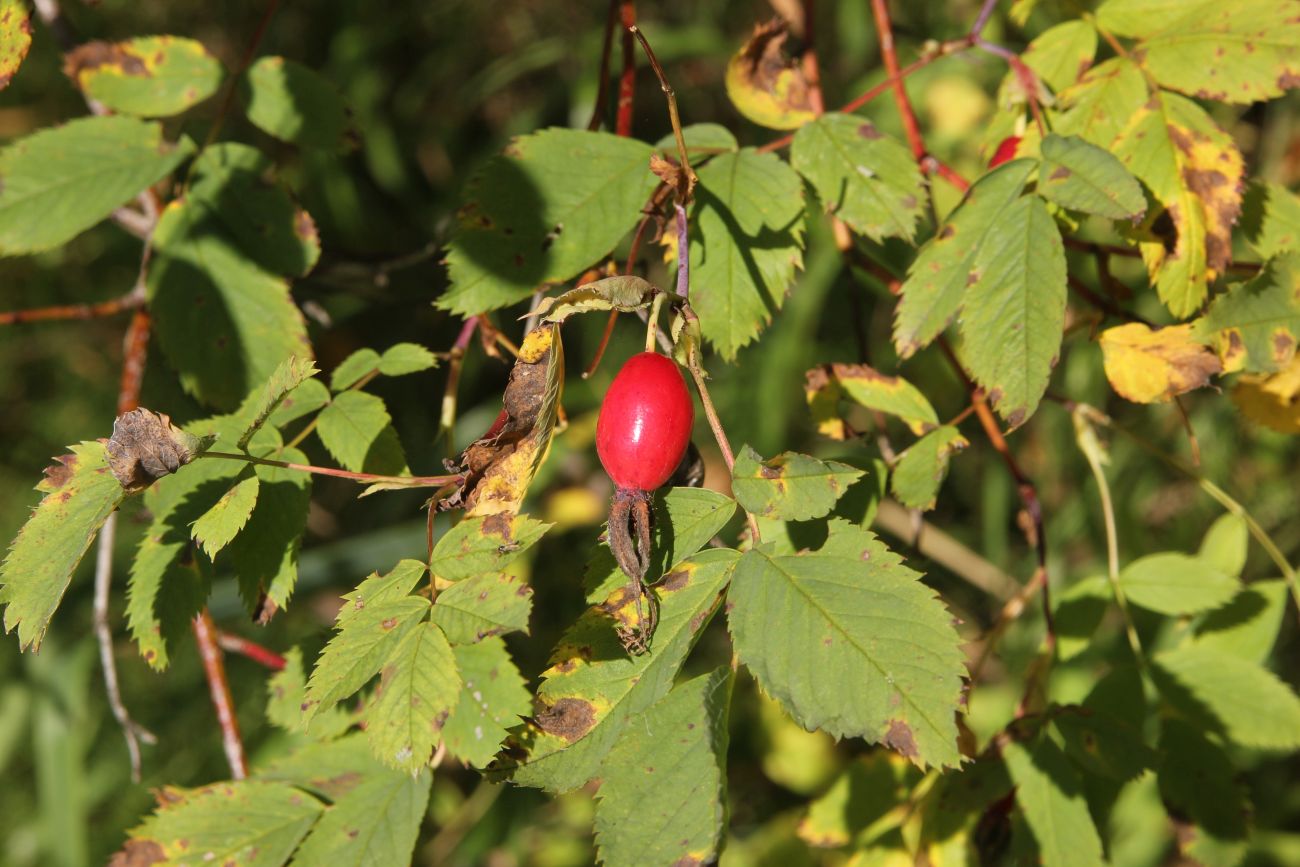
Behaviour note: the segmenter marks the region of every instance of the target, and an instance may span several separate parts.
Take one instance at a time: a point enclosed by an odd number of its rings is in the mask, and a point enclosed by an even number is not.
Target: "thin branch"
[[[210,695],[222,734],[222,744],[233,779],[241,780],[247,777],[247,766],[232,697],[225,671],[222,651],[217,642],[217,631],[207,607],[192,621],[192,625],[209,688]]]
[[[448,375],[441,407],[440,424],[436,439],[446,437],[449,454],[455,455],[455,422],[458,406],[458,390],[464,355],[467,351],[480,319],[474,316],[466,319],[449,353]]]
[[[114,299],[91,304],[73,304],[4,312],[0,312],[0,325],[21,324],[43,321],[87,320],[112,316],[122,312],[134,310],[142,306],[145,300],[143,292],[132,290]]]
[[[896,104],[902,119],[905,135],[912,150],[914,158],[919,162],[926,156],[926,148],[920,132],[918,120],[908,97],[900,71],[893,35],[892,24],[886,0],[872,0],[872,8],[883,62],[890,80]]]
[[[1020,589],[1019,582],[999,567],[931,523],[923,521],[916,548],[922,556],[942,566],[969,584],[1001,601],[1010,600]],[[883,499],[878,502],[875,524],[891,535],[910,543],[915,536],[910,511],[893,500]]]
[[[815,41],[816,29],[816,8],[815,0],[802,0],[805,49],[802,58],[803,73],[808,88],[811,107],[814,114],[819,115],[825,113],[825,105]]]
[[[971,39],[978,39],[983,31],[989,20],[993,11],[997,4],[998,0],[985,0],[970,32]]]
[[[199,458],[207,458],[237,460],[253,464],[270,466],[297,471],[346,479],[366,484],[374,484],[379,483],[412,488],[427,487],[440,487],[461,482],[464,476],[458,474],[436,476],[398,476],[353,472],[334,468],[309,465],[256,457],[246,454],[206,451]]]
[[[284,669],[287,663],[283,656],[257,643],[234,634],[221,631],[217,631],[217,644],[223,651],[243,656],[273,671],[279,671]]]
[[[635,41],[631,30],[636,24],[636,9],[634,0],[620,0],[620,18],[623,29],[621,46],[622,52],[622,72],[620,78],[615,130],[617,135],[630,137],[632,129],[636,73]]]
[[[627,28],[637,38],[657,77],[668,104],[669,116],[677,147],[679,161],[682,168],[676,191],[678,204],[685,204],[690,199],[690,193],[696,183],[696,176],[691,166],[682,128],[674,91],[668,81],[664,71],[644,34],[634,23]]]
[[[674,208],[677,236],[678,258],[676,292],[679,297],[689,300],[689,249],[688,220],[686,208],[681,202],[674,202]]]
[[[613,40],[615,28],[619,21],[619,8],[620,0],[610,0],[604,35],[598,82],[598,89],[592,115],[586,128],[590,131],[597,131],[602,124],[605,113],[605,103],[607,96]]]
[[[203,145],[204,150],[215,142],[227,117],[232,109],[235,95],[244,74],[251,65],[258,49],[280,4],[280,0],[267,0],[262,16],[248,44],[237,68],[233,70],[228,80],[218,111]]]

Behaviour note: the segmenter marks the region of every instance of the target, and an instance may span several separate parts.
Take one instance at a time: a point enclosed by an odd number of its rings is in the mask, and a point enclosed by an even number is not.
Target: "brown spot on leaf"
[[[703,863],[697,858],[690,855],[683,856],[673,863],[672,867],[699,867]]]
[[[1289,361],[1294,352],[1296,342],[1294,337],[1288,330],[1278,330],[1273,336],[1273,356],[1274,360],[1280,363],[1285,363]]]
[[[908,758],[915,758],[918,754],[918,750],[913,733],[909,725],[901,720],[896,719],[891,721],[884,738],[885,745]]]
[[[783,474],[783,469],[779,467],[764,465],[760,469],[760,475],[763,479],[770,480],[774,480],[782,478]]]
[[[560,699],[552,706],[543,710],[536,715],[536,722],[543,731],[572,743],[586,735],[596,723],[595,709],[591,702],[581,699],[569,697]]]
[[[955,228],[950,224],[945,224],[938,234],[937,238],[940,240],[944,240],[952,237],[955,233]]]
[[[864,123],[859,126],[857,133],[863,138],[869,140],[876,140],[883,137],[873,124],[869,123]]]
[[[1049,180],[1055,181],[1067,179],[1072,176],[1072,172],[1064,166],[1060,166],[1049,175]]]
[[[108,863],[109,867],[147,867],[151,865],[165,862],[167,858],[165,851],[156,841],[144,839],[132,839],[127,841],[123,849],[113,855]]]
[[[685,570],[676,570],[663,577],[660,587],[665,592],[675,592],[685,587],[689,580],[689,573]]]
[[[142,59],[131,52],[126,44],[100,41],[92,41],[76,48],[66,54],[64,62],[64,73],[81,87],[85,86],[84,74],[96,72],[100,67],[113,67],[117,73],[128,76],[139,77],[152,77]]]

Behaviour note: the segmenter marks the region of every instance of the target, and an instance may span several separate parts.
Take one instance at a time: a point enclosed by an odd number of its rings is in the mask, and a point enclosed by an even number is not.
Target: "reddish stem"
[[[623,65],[620,79],[615,132],[620,136],[630,136],[632,131],[633,107],[636,73],[636,42],[631,28],[636,25],[636,9],[634,0],[621,0],[620,17],[623,30],[622,37],[622,53]]]
[[[804,38],[805,45],[802,60],[803,71],[808,88],[812,111],[819,116],[825,113],[825,106],[815,42],[815,0],[803,0]]]
[[[193,629],[222,735],[223,746],[233,779],[241,780],[247,777],[247,766],[232,697],[225,671],[222,651],[218,644],[217,631],[206,606],[192,622]]]
[[[222,651],[241,655],[273,671],[279,671],[285,669],[286,661],[284,657],[265,647],[252,641],[236,635],[222,631],[217,631],[217,642]]]
[[[905,134],[915,158],[920,161],[926,156],[926,150],[914,109],[906,92],[904,81],[901,76],[892,29],[892,24],[886,0],[872,0],[872,6],[883,61],[893,89],[895,100],[901,116]]]
[[[589,131],[597,131],[602,124],[605,113],[605,103],[607,96],[614,30],[619,20],[619,6],[620,0],[610,0],[603,42],[597,93],[593,112],[587,127]]]
[[[278,8],[280,0],[267,0],[262,16],[247,46],[237,69],[233,70],[228,80],[219,109],[204,143],[204,149],[215,142],[222,127],[233,106],[234,97],[243,75],[251,65],[257,49],[261,43]]]
[[[133,290],[115,299],[91,304],[74,304],[5,312],[0,312],[0,325],[21,324],[32,322],[58,320],[87,320],[111,316],[121,312],[138,309],[144,304],[144,295]]]

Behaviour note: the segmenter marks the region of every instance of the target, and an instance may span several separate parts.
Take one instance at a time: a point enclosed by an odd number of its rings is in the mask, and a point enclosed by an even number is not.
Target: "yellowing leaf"
[[[867,365],[834,363],[810,369],[805,376],[805,391],[810,410],[820,432],[833,439],[845,440],[848,432],[839,412],[839,400],[848,399],[865,407],[899,417],[918,436],[938,425],[938,418],[931,404],[917,388],[902,378],[882,374]]]
[[[1108,329],[1100,337],[1106,375],[1115,391],[1127,400],[1140,403],[1167,402],[1175,396],[1204,386],[1211,376],[1222,372],[1222,365],[1213,351],[1193,338],[1191,324],[1152,329],[1141,323],[1129,323]]]
[[[789,35],[785,22],[779,18],[756,27],[752,36],[728,64],[725,83],[728,95],[740,113],[753,122],[774,129],[795,129],[814,119],[808,83],[798,65],[783,53],[782,48]]]
[[[1285,253],[1271,261],[1252,280],[1231,287],[1215,299],[1204,316],[1193,322],[1197,337],[1213,344],[1223,363],[1225,372],[1270,373],[1290,364],[1296,352],[1297,337],[1300,333],[1300,253]]]
[[[20,0],[0,0],[0,90],[7,86],[27,55],[32,39],[32,29],[26,4]]]
[[[1276,373],[1268,375],[1249,374],[1241,376],[1232,392],[1232,399],[1242,413],[1252,420],[1269,428],[1283,433],[1300,434],[1300,355],[1292,359],[1289,366]]]

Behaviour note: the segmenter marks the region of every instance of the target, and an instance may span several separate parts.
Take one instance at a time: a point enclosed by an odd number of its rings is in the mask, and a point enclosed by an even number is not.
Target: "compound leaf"
[[[527,632],[532,603],[532,590],[516,577],[501,573],[488,573],[461,580],[439,593],[433,608],[432,620],[440,626],[453,644],[469,644],[491,637],[517,631]]]
[[[509,729],[517,725],[532,709],[532,697],[501,638],[491,637],[473,644],[454,645],[452,649],[462,680],[460,695],[442,730],[442,737],[450,753],[477,767],[486,766],[497,752]]]
[[[434,748],[440,740],[442,728],[459,699],[462,682],[451,647],[441,629],[434,623],[425,622],[416,625],[384,659],[381,681],[365,713],[366,730],[373,753],[385,763],[414,773],[428,764]]]
[[[829,513],[846,489],[864,475],[863,471],[839,462],[819,460],[803,454],[787,452],[765,462],[750,446],[744,446],[737,455],[733,469],[732,488],[737,501],[748,511],[758,515],[784,520],[805,520],[822,517]]]

